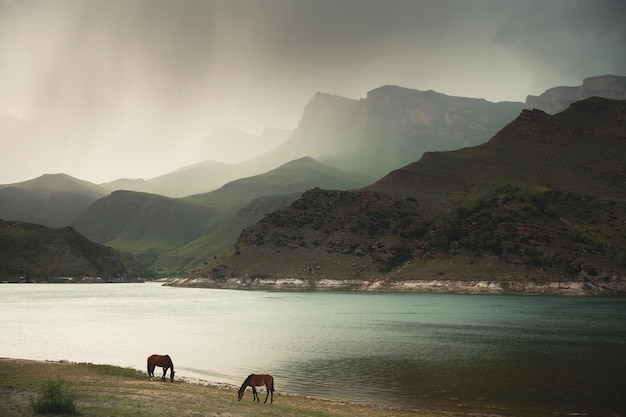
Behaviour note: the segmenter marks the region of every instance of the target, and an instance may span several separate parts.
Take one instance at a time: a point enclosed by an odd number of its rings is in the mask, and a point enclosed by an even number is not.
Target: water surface
[[[527,414],[584,412],[593,415],[625,413],[623,394],[626,383],[626,299],[616,298],[367,293],[239,291],[164,287],[148,284],[0,284],[0,357],[104,363],[145,370],[145,358],[152,353],[171,354],[178,376],[239,385],[250,372],[274,374],[278,391],[374,404],[407,407],[462,407],[467,410],[494,409],[505,414],[508,407]]]

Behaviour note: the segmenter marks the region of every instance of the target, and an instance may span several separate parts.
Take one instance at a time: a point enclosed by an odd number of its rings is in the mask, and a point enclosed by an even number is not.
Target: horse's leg
[[[267,402],[270,392],[270,390],[268,386],[266,386],[266,398],[264,402],[265,403]],[[272,397],[273,399],[273,394]]]
[[[252,388],[253,392],[253,402],[258,401],[256,402],[260,402],[258,398],[258,394],[255,386],[253,384]]]
[[[165,381],[165,378],[167,371],[168,368],[167,367],[163,367],[163,371],[162,380]]]

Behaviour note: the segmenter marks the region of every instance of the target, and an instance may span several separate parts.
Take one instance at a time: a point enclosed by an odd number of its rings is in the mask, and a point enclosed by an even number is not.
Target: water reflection
[[[249,372],[273,373],[278,391],[402,407],[464,407],[465,411],[512,408],[533,415],[545,412],[577,412],[614,414],[625,411],[621,392],[626,384],[626,299],[589,298],[472,296],[423,294],[291,293],[168,288],[152,284],[122,285],[59,285],[0,285],[0,314],[3,318],[0,340],[2,356],[115,364],[145,370],[145,358],[152,353],[168,353],[174,358],[177,375],[239,385]]]

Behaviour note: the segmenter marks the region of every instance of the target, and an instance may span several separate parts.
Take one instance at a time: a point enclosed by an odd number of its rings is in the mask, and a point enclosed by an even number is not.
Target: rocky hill
[[[565,110],[571,103],[595,96],[619,100],[626,100],[626,77],[613,75],[606,75],[583,79],[583,85],[570,87],[564,86],[555,87],[547,90],[539,96],[529,95],[526,100],[526,108],[533,109],[538,109],[550,114],[554,114]]]
[[[626,292],[626,102],[595,98],[573,104],[567,111],[553,116],[537,110],[527,110],[485,144],[457,151],[428,153],[421,160],[395,171],[368,187],[357,191],[310,190],[288,208],[270,214],[242,233],[235,247],[227,254],[177,281],[174,285],[207,286],[238,288],[324,288],[483,292],[523,292],[588,294]]]

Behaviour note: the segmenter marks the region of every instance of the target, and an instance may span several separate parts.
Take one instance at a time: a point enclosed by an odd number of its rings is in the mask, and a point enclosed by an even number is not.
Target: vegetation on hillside
[[[93,243],[70,227],[55,229],[29,223],[0,220],[0,280],[6,281],[29,280],[55,280],[69,278],[81,279],[85,277],[107,280],[120,281],[146,276],[146,272],[133,258],[108,247]]]
[[[255,277],[295,277],[313,280],[350,278],[365,280],[439,279],[513,281],[535,280],[588,282],[608,290],[620,288],[626,279],[626,181],[623,162],[626,158],[626,103],[595,98],[572,107],[572,111],[554,116],[528,110],[485,145],[451,152],[428,154],[419,161],[394,172],[363,190],[348,192],[310,190],[288,208],[268,215],[256,225],[244,230],[232,254],[195,271],[191,276],[225,280],[232,278],[248,280]]]

